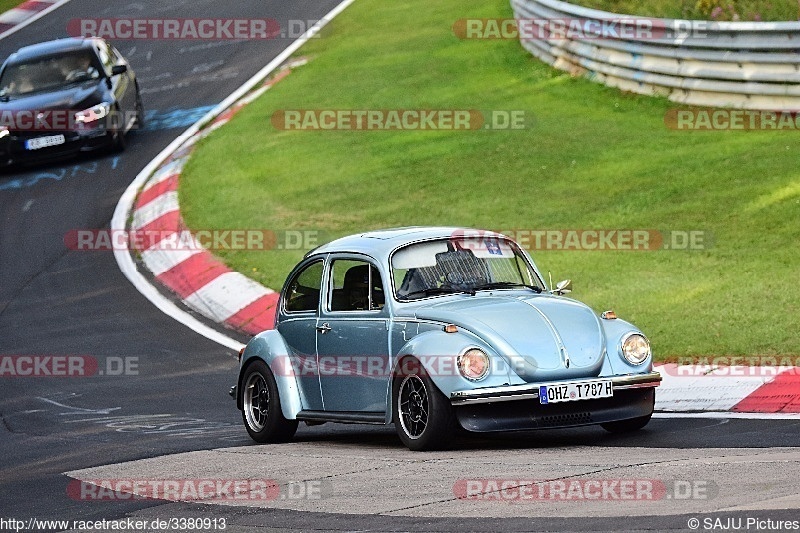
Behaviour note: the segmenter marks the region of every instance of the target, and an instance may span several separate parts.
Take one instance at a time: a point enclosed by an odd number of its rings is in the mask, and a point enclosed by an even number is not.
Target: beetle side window
[[[288,285],[285,298],[285,308],[288,312],[311,311],[317,311],[321,289],[323,266],[322,260],[308,266],[297,274]]]
[[[369,310],[374,311],[382,309],[385,303],[385,299],[380,274],[375,266],[363,261],[341,259],[333,261],[331,269],[331,286],[330,311],[364,311]]]

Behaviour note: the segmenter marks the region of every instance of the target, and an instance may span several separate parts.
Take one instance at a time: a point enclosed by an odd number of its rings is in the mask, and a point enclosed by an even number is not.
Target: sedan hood
[[[598,376],[603,365],[605,338],[599,319],[589,307],[577,301],[545,295],[529,296],[477,295],[444,302],[425,303],[414,311],[417,318],[455,324],[479,336],[507,360],[516,373],[528,382]]]
[[[39,111],[58,110],[79,110],[91,107],[101,102],[103,95],[102,87],[97,80],[92,80],[57,91],[37,93],[21,97],[14,97],[7,101],[0,101],[0,112],[31,110]]]

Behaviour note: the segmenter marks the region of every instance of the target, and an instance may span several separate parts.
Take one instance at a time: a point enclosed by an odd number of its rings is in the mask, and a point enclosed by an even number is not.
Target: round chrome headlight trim
[[[461,376],[470,381],[476,382],[482,380],[489,374],[490,368],[490,360],[488,354],[481,349],[475,346],[471,346],[460,353],[457,358],[456,365]]]
[[[629,332],[621,338],[619,349],[620,355],[629,363],[636,366],[641,365],[651,357],[652,353],[649,341],[642,333],[636,332]]]

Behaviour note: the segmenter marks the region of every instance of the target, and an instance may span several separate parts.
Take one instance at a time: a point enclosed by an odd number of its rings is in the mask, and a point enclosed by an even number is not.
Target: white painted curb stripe
[[[178,195],[177,191],[169,191],[155,198],[140,209],[135,211],[131,225],[132,230],[140,229],[166,214],[179,210]]]
[[[759,376],[744,376],[740,377],[722,376],[674,376],[662,371],[662,383],[657,392],[656,408],[660,410],[675,411],[695,411],[699,410],[716,411],[725,411],[729,410],[763,385],[773,379]]]
[[[273,292],[240,273],[236,272],[227,272],[215,278],[192,294],[185,298],[185,303],[199,312],[219,322],[223,322],[244,308],[258,299]]]
[[[189,258],[203,251],[201,249],[185,250],[175,250],[159,249],[155,248],[141,252],[142,259],[149,270],[156,276],[158,276],[170,270]]]
[[[164,148],[135,178],[121,196],[111,220],[111,231],[125,231],[128,215],[131,211],[138,191],[166,159],[199,131],[201,126],[214,118],[246,94],[278,67],[329,22],[356,0],[345,0],[323,17],[319,25],[315,25],[290,45],[257,73]],[[201,335],[230,349],[237,351],[244,345],[204,324],[189,313],[181,309],[157,290],[138,270],[128,250],[115,250],[114,254],[120,270],[136,288],[143,295],[160,310]],[[70,0],[63,0],[49,9],[53,9]]]

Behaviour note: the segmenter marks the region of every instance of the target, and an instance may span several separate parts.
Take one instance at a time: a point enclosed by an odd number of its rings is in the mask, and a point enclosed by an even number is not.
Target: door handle
[[[322,334],[324,334],[328,332],[332,329],[328,323],[323,323],[323,324],[316,327],[316,330]]]

